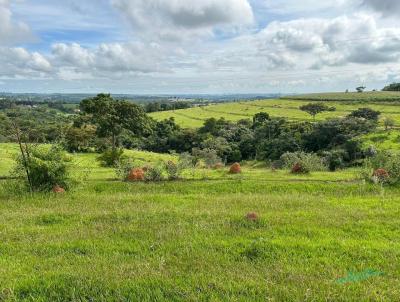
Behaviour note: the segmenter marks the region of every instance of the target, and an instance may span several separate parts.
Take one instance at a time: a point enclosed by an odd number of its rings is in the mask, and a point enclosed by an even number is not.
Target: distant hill
[[[296,95],[284,96],[280,99],[294,100],[313,101],[353,101],[355,102],[360,101],[364,102],[377,101],[386,101],[384,102],[400,101],[400,92],[384,91],[377,91],[375,92],[366,92],[360,93],[354,92],[344,93],[346,92],[324,93],[304,94],[300,95]]]
[[[167,95],[169,94],[161,95],[146,95],[124,94],[112,94],[115,99],[124,99],[139,103],[145,103],[163,101],[169,101],[173,100],[180,101],[189,101],[211,103],[228,102],[232,102],[246,100],[269,99],[278,98],[282,95],[278,94],[270,94],[265,94],[187,94]],[[16,93],[0,92],[0,100],[7,99],[17,102],[52,102],[73,103],[77,103],[86,98],[94,97],[95,94],[79,94],[58,93],[50,94],[42,93],[44,94],[32,93]]]

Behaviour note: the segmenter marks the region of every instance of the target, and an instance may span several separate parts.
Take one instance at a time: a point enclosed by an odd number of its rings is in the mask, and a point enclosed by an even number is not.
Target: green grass
[[[130,184],[116,181],[111,170],[97,166],[89,179],[64,195],[42,194],[27,195],[14,193],[7,181],[0,191],[0,300],[11,301],[395,301],[399,298],[400,248],[400,191],[396,188],[382,189],[357,181],[357,170],[348,170],[335,173],[321,172],[303,176],[294,176],[285,171],[275,172],[247,164],[242,175],[232,176],[225,171],[207,171],[208,180],[191,180],[171,182]],[[95,154],[76,155],[75,171],[96,165]],[[351,281],[345,284],[338,282],[352,273],[364,276],[370,270],[380,272],[365,278],[347,278]],[[0,154],[9,159],[15,145],[0,145]],[[245,220],[243,216],[252,211],[259,213],[260,221],[253,223]],[[137,155],[156,160],[157,155],[133,152]]]
[[[286,117],[291,120],[296,121],[313,121],[312,117],[298,108],[310,101],[302,100],[282,100],[263,100],[220,104],[173,111],[169,111],[152,113],[151,116],[158,120],[162,120],[170,117],[174,117],[177,123],[186,128],[194,128],[202,126],[205,120],[209,118],[225,118],[226,120],[237,121],[243,119],[251,119],[257,113],[262,112],[266,112],[275,117]],[[334,102],[330,102],[329,106],[334,106],[337,110],[334,112],[327,112],[317,115],[317,120],[324,120],[328,118],[342,117],[361,107],[368,107],[382,112],[382,120],[386,117],[391,117],[400,125],[400,105],[392,102],[349,102],[338,101]]]
[[[393,130],[390,134],[383,131],[383,122],[385,118],[391,118],[396,122],[396,127],[400,127],[400,103],[389,101],[382,96],[387,95],[400,95],[400,93],[375,92],[361,94],[366,98],[362,101],[358,101],[353,98],[358,94],[327,94],[311,95],[310,99],[304,100],[283,99],[275,100],[263,100],[243,102],[227,103],[187,109],[152,113],[151,116],[157,120],[161,120],[173,117],[178,124],[185,128],[196,128],[201,127],[206,119],[211,118],[222,118],[232,121],[238,121],[242,119],[251,119],[256,113],[263,112],[267,112],[273,117],[285,117],[293,121],[313,121],[312,116],[298,109],[303,105],[316,100],[320,97],[328,95],[336,95],[336,101],[330,101],[329,106],[335,107],[337,111],[331,112],[325,112],[317,115],[316,120],[320,121],[332,118],[337,118],[346,116],[356,109],[364,107],[368,107],[381,112],[380,127],[379,131],[368,138],[383,134],[388,136],[387,140],[377,144],[367,139],[366,143],[385,149],[400,150],[400,140],[398,140],[396,135],[397,131]],[[371,94],[375,95],[376,99],[372,100]],[[351,98],[345,99],[346,95],[351,95]],[[309,96],[298,96],[302,97],[306,98]]]
[[[307,101],[311,100],[316,101],[347,101],[372,102],[376,101],[381,102],[395,102],[400,101],[400,92],[378,91],[373,92],[369,92],[359,93],[355,92],[343,93],[338,92],[330,93],[317,93],[300,95],[283,97],[283,99],[307,100]]]

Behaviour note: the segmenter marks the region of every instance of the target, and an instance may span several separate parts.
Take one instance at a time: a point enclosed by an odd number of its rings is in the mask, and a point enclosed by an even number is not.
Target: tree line
[[[218,156],[225,164],[245,160],[259,160],[278,163],[283,154],[290,152],[299,152],[316,153],[330,161],[331,170],[341,167],[355,164],[367,156],[371,150],[364,150],[359,136],[373,132],[377,127],[380,113],[368,108],[361,108],[342,118],[337,118],[319,122],[301,122],[291,121],[284,117],[274,118],[264,111],[255,115],[252,120],[242,120],[235,122],[219,119],[211,118],[205,121],[203,126],[198,129],[185,129],[180,127],[173,118],[157,121],[149,117],[141,106],[125,101],[115,100],[109,95],[101,94],[93,98],[83,100],[80,105],[81,113],[74,121],[73,125],[67,129],[63,138],[63,143],[66,149],[71,152],[79,152],[115,150],[116,157],[121,153],[116,151],[120,148],[133,148],[162,153],[174,152],[179,153],[188,152],[194,154],[202,153],[208,156]],[[335,109],[314,103],[300,108],[314,116],[323,111]]]

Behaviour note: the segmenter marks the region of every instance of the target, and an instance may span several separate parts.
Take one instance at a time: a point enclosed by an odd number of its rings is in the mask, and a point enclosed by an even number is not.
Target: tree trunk
[[[29,157],[29,153],[27,145],[25,143],[25,151],[20,133],[20,130],[14,122],[12,122],[19,146],[21,154],[23,160],[23,164],[27,178],[29,186],[30,192],[33,192],[33,186],[30,174],[28,162],[30,155]]]

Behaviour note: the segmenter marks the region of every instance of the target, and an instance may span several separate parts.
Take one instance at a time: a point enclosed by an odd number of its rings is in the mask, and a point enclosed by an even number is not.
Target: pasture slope
[[[226,171],[200,170],[194,179],[170,182],[150,183],[125,183],[117,180],[113,170],[99,167],[93,154],[76,154],[71,163],[72,174],[77,176],[83,173],[87,176],[69,192],[60,195],[48,194],[23,194],[15,191],[11,180],[0,180],[0,301],[397,301],[400,296],[400,233],[398,229],[400,221],[400,190],[396,188],[382,188],[358,181],[356,169],[333,173],[321,172],[303,176],[294,176],[285,171],[274,171],[246,164],[242,175],[229,175]],[[0,176],[8,176],[17,147],[11,144],[0,144],[1,166]],[[153,161],[165,157],[151,153],[131,152],[132,157]],[[248,221],[243,217],[249,212],[257,212],[260,218],[257,222]]]
[[[286,98],[271,100],[241,101],[180,110],[152,113],[151,116],[158,120],[174,117],[178,124],[183,127],[192,128],[200,127],[207,118],[224,118],[227,120],[237,121],[243,119],[251,119],[257,112],[267,112],[274,117],[285,117],[297,121],[301,120],[312,121],[312,117],[306,113],[299,110],[299,107],[312,101],[324,101],[329,102],[329,106],[337,107],[335,112],[326,112],[317,116],[317,120],[344,116],[361,107],[368,107],[382,112],[382,118],[389,117],[395,119],[400,125],[400,93],[396,92],[372,92],[368,93],[335,93],[292,96]]]

